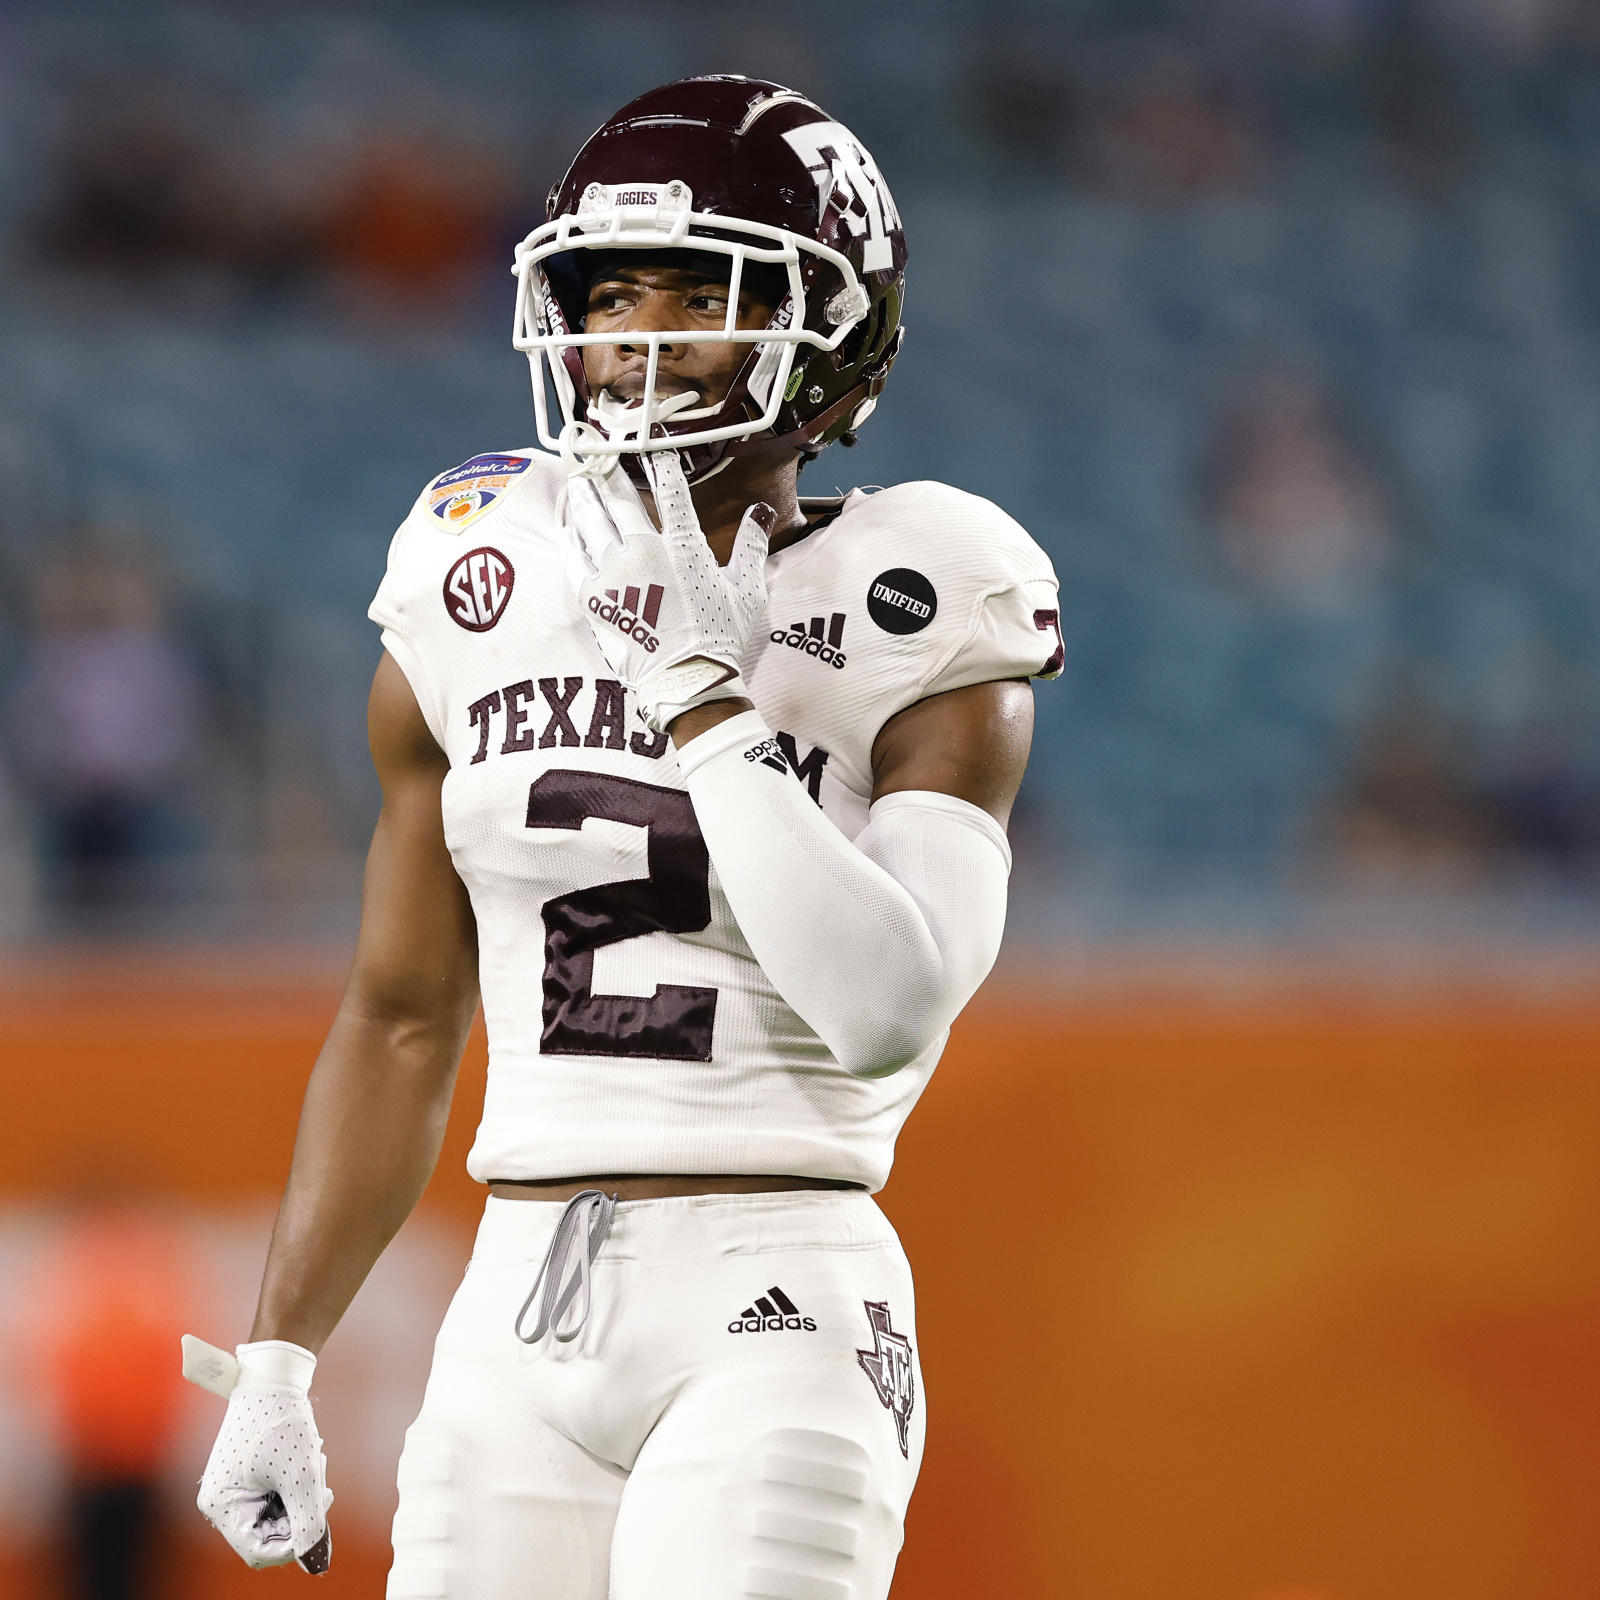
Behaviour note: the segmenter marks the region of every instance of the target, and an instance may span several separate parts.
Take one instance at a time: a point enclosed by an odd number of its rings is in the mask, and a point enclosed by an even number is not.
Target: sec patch
[[[503,615],[512,593],[515,580],[513,563],[501,552],[488,546],[465,553],[450,569],[443,584],[444,603],[451,619],[467,631],[482,632],[491,629]]]
[[[428,490],[429,511],[451,532],[459,531],[478,519],[499,499],[515,476],[527,470],[530,460],[518,456],[487,454],[474,457],[437,479]]]

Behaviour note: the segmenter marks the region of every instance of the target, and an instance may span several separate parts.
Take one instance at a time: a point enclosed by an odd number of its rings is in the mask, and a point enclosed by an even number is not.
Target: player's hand
[[[326,1513],[334,1497],[326,1487],[326,1463],[308,1392],[315,1357],[308,1351],[277,1341],[238,1346],[239,1374],[201,1482],[196,1504],[248,1566],[259,1568],[281,1565],[296,1559],[313,1575],[326,1571],[332,1554]]]
[[[677,452],[667,451],[645,455],[662,530],[657,534],[636,491],[621,466],[599,481],[574,477],[568,488],[569,575],[603,655],[622,681],[637,691],[645,721],[658,733],[691,707],[748,693],[738,673],[747,643],[766,605],[765,565],[774,513],[765,503],[750,507],[740,524],[728,566],[720,569],[700,527]]]

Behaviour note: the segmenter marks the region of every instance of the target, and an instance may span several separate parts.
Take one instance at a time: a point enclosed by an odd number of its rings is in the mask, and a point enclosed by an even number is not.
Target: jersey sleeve
[[[985,597],[975,624],[952,657],[925,682],[920,698],[975,684],[1008,679],[1055,678],[1064,666],[1064,648],[1061,640],[1057,584],[1053,579],[1025,579]]]
[[[919,509],[924,537],[953,612],[953,624],[928,664],[917,699],[989,681],[1058,676],[1064,664],[1056,574],[1047,555],[1016,521],[988,500],[931,483]]]
[[[386,571],[367,613],[382,630],[382,645],[404,673],[431,733],[442,748],[444,741],[444,707],[436,684],[430,679],[416,636],[415,618],[419,596],[413,549],[417,539],[415,524],[424,509],[426,488],[390,541]]]

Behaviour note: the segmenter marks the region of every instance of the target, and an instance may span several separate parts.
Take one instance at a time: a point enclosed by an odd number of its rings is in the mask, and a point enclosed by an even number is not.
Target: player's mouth
[[[645,375],[641,372],[625,374],[606,386],[602,393],[614,401],[632,410],[642,405],[645,392]],[[692,394],[699,400],[702,392],[693,385],[682,380],[658,374],[654,397],[658,404],[677,395]]]

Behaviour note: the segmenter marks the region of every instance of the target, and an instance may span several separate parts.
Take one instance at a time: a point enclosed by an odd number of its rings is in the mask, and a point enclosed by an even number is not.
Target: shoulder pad
[[[878,491],[849,508],[862,533],[887,564],[937,570],[960,586],[988,590],[1031,581],[1054,581],[1054,570],[1047,555],[1019,523],[991,501],[935,481],[916,481]]]

